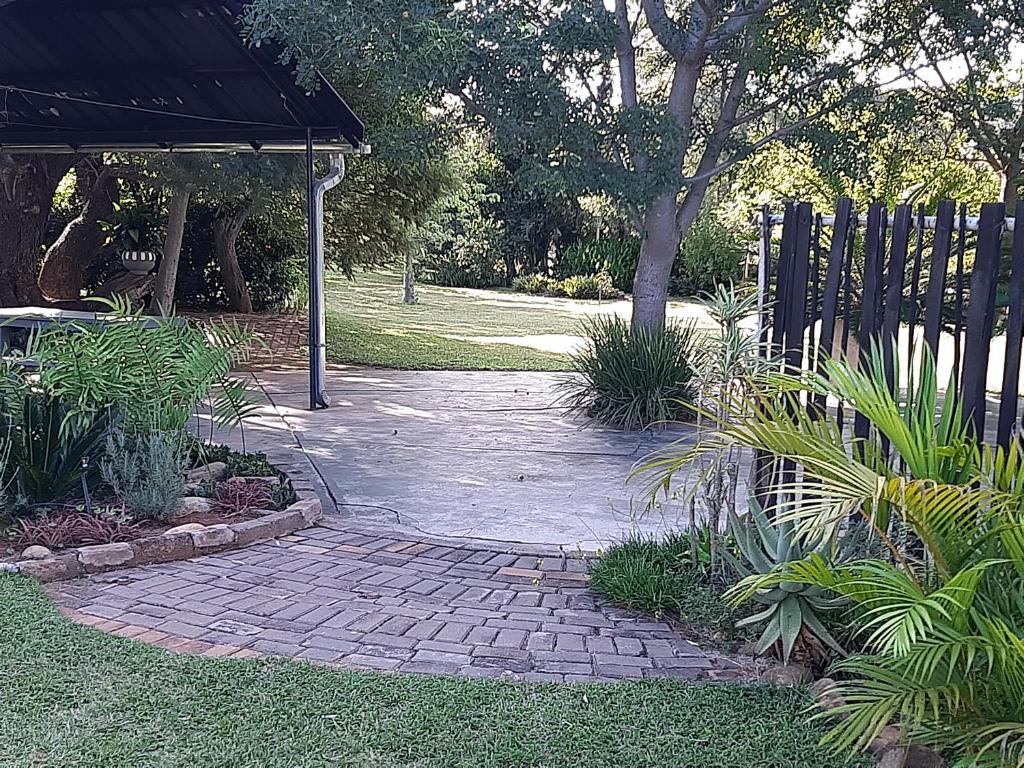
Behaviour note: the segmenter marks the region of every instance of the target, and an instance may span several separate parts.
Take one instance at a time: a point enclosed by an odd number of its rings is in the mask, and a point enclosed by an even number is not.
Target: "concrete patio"
[[[396,530],[430,535],[593,548],[605,546],[631,529],[654,532],[678,525],[682,507],[646,514],[640,485],[625,482],[636,461],[688,433],[685,428],[639,434],[587,427],[555,406],[558,383],[565,374],[397,371],[354,367],[331,367],[327,383],[335,405],[327,411],[307,411],[307,373],[299,367],[289,370],[250,372],[263,407],[245,429],[248,450],[283,449],[305,452],[322,480],[328,503],[340,517],[388,525]],[[238,433],[217,437],[238,444]]]

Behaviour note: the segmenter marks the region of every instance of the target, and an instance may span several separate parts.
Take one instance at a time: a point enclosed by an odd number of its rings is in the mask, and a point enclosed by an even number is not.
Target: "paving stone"
[[[393,670],[399,667],[402,663],[402,659],[396,659],[356,653],[344,656],[340,661],[347,665],[356,667],[383,670]]]
[[[592,659],[590,654],[582,651],[556,651],[535,651],[531,654],[536,661],[550,662],[590,663]]]
[[[465,642],[472,644],[477,644],[488,645],[493,643],[499,632],[498,628],[482,627],[473,627],[465,638]]]
[[[382,624],[377,631],[385,634],[394,635],[403,635],[417,623],[415,619],[411,619],[406,617],[396,616]]]
[[[419,639],[432,639],[444,625],[443,622],[435,620],[418,620],[406,633],[407,636]]]
[[[469,634],[472,628],[469,624],[450,622],[444,624],[440,630],[435,635],[433,639],[436,641],[453,642],[462,642]]]
[[[551,661],[535,660],[534,665],[535,670],[541,672],[564,674],[590,675],[594,672],[590,663],[578,663],[555,661]]]
[[[592,653],[611,654],[616,653],[614,642],[612,638],[599,636],[591,636],[585,638],[587,650]]]
[[[576,652],[582,652],[586,650],[584,642],[584,637],[580,635],[568,634],[556,634],[556,639],[555,650],[559,651]]]
[[[494,645],[499,647],[518,648],[523,646],[527,637],[527,632],[519,629],[501,629],[494,640]]]
[[[310,648],[315,648],[323,650],[333,651],[339,654],[348,654],[357,652],[360,647],[359,643],[330,637],[321,635],[310,635],[302,644]]]
[[[617,666],[626,666],[644,668],[649,668],[654,665],[651,659],[644,657],[600,654],[594,654],[593,658],[595,664],[601,664]]]
[[[637,656],[643,654],[643,645],[641,641],[633,638],[627,638],[617,637],[614,641],[618,654]]]
[[[471,658],[469,655],[450,653],[432,650],[417,650],[410,661],[417,662],[445,663],[460,666],[470,663]]]
[[[533,651],[551,651],[554,649],[556,636],[554,634],[546,632],[534,632],[529,635],[527,642],[527,649]]]
[[[393,635],[386,634],[382,632],[373,632],[365,634],[360,641],[365,644],[394,648],[410,649],[416,646],[418,642],[416,638]]]
[[[417,650],[428,650],[461,655],[471,655],[475,647],[469,644],[444,642],[435,640],[424,640],[418,642],[415,646]]]
[[[594,673],[599,677],[605,677],[621,679],[639,679],[643,677],[646,669],[641,667],[598,663],[594,663]]]

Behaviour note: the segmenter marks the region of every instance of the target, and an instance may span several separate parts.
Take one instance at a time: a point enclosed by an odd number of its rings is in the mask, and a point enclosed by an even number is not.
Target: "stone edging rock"
[[[18,561],[5,569],[24,574],[45,583],[67,580],[118,569],[189,559],[197,556],[241,548],[257,542],[283,536],[314,525],[323,515],[321,500],[315,496],[294,503],[284,510],[237,523],[213,525],[187,532],[159,534],[130,541],[77,548],[46,559]]]

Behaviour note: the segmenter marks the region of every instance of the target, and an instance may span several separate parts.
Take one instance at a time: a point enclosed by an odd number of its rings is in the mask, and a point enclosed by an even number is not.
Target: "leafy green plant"
[[[658,332],[630,328],[626,322],[618,317],[599,316],[584,322],[584,332],[588,339],[588,345],[572,359],[574,375],[561,383],[562,396],[559,402],[570,410],[586,414],[592,421],[625,429],[643,429],[657,424],[682,418],[689,413],[694,394],[693,383],[694,368],[692,362],[699,338],[692,325],[670,325]]]
[[[740,620],[736,626],[764,626],[755,648],[758,653],[774,652],[787,664],[793,656],[814,664],[821,664],[829,659],[828,649],[838,654],[845,654],[844,649],[828,630],[822,617],[843,606],[842,600],[828,594],[822,587],[796,582],[784,582],[752,592],[742,589],[732,591],[737,605],[749,600],[761,607],[759,611]],[[821,531],[807,537],[800,537],[792,520],[771,521],[755,498],[751,495],[746,516],[731,515],[730,527],[739,557],[734,557],[727,551],[723,554],[730,561],[737,573],[746,578],[766,577],[809,559],[812,555],[824,562],[834,562],[838,546],[837,538]]]
[[[608,274],[603,272],[595,275],[579,276],[572,276],[560,282],[560,293],[571,299],[607,299],[616,297],[616,291]]]
[[[48,327],[32,336],[25,353],[39,363],[38,388],[67,405],[64,429],[91,421],[96,413],[113,406],[123,417],[122,429],[130,436],[148,431],[180,431],[201,406],[219,423],[237,424],[251,409],[244,382],[229,377],[232,367],[246,358],[254,336],[234,323],[208,323],[201,327],[171,318],[148,320],[126,302],[98,300],[112,310],[115,318],[106,323],[68,323]]]
[[[546,275],[532,274],[530,275],[522,275],[514,279],[512,287],[516,292],[525,293],[533,295],[542,295],[547,293],[551,290],[551,286],[554,281]]]
[[[740,278],[744,249],[732,231],[714,217],[706,216],[699,219],[687,233],[680,247],[680,251],[675,263],[670,283],[670,293],[681,296],[692,296],[715,290],[720,285],[737,282]]]
[[[700,568],[694,566],[690,539],[686,533],[670,532],[660,539],[634,534],[609,548],[590,569],[590,588],[618,605],[659,615],[667,614],[680,619],[697,628],[703,628],[717,634],[730,636],[733,628],[732,612],[709,582]]]
[[[826,739],[837,748],[866,748],[886,725],[899,724],[907,740],[961,755],[959,766],[1024,765],[1024,516],[1024,445],[1017,439],[1005,450],[978,446],[955,398],[947,397],[939,410],[933,359],[925,349],[913,383],[904,390],[897,375],[893,395],[877,350],[866,365],[855,367],[844,361],[825,361],[820,374],[776,374],[717,424],[717,432],[695,447],[678,447],[676,467],[694,461],[702,452],[736,444],[791,460],[800,471],[796,479],[775,487],[777,519],[794,523],[800,535],[812,538],[845,530],[852,514],[873,532],[885,555],[837,563],[818,553],[743,580],[733,595],[746,599],[766,590],[817,588],[850,603],[849,617],[864,651],[838,663],[840,705],[831,712],[843,716]],[[846,403],[870,419],[871,434],[849,445],[833,414],[803,405],[810,394]],[[667,464],[658,469],[664,482]]]
[[[121,432],[108,437],[106,445],[106,457],[101,466],[102,478],[136,519],[167,520],[178,509],[184,490],[184,476],[186,464],[179,434],[151,432],[134,438],[127,438]]]
[[[61,500],[73,493],[82,491],[82,482],[91,485],[98,475],[99,460],[103,453],[103,444],[117,417],[112,410],[100,410],[83,419],[71,420],[73,411],[61,400],[39,392],[29,392],[23,395],[18,407],[12,408],[13,403],[5,401],[8,422],[5,430],[3,452],[7,458],[4,488],[10,487],[17,498],[17,507],[24,511],[26,507]]]
[[[560,256],[555,265],[556,278],[563,279],[575,276],[585,276],[606,273],[615,289],[626,292],[632,291],[632,286],[640,250],[640,240],[634,237],[608,238],[600,240],[582,240],[565,250]]]

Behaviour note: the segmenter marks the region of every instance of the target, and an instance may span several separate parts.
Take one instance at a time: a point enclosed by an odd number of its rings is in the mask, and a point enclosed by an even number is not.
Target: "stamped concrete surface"
[[[317,413],[307,410],[308,388],[305,370],[252,372],[265,406],[247,430],[248,447],[258,449],[293,444],[312,460],[342,518],[382,522],[411,533],[562,545],[590,549],[607,546],[632,528],[652,532],[678,526],[682,510],[671,505],[658,513],[646,513],[641,484],[625,482],[638,459],[690,433],[685,427],[642,433],[590,428],[556,405],[563,374],[491,372],[414,372],[333,366],[327,376],[334,407]]]
[[[609,681],[640,678],[721,679],[744,677],[750,672],[735,661],[698,649],[665,623],[599,604],[585,589],[585,562],[550,551],[517,549],[388,536],[330,522],[272,542],[182,562],[120,571],[50,586],[50,592],[68,616],[97,628],[178,651],[223,657],[278,655],[347,667],[539,681]]]

